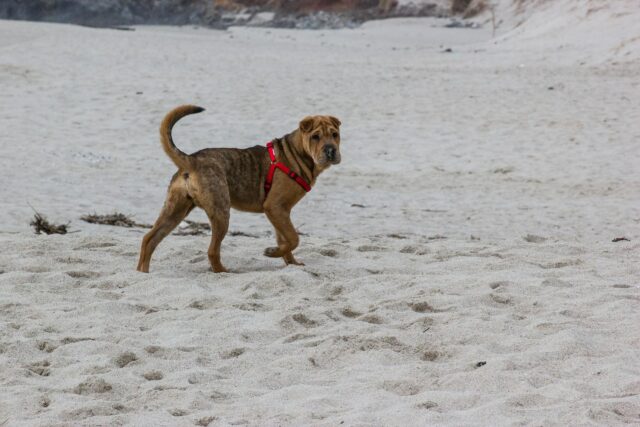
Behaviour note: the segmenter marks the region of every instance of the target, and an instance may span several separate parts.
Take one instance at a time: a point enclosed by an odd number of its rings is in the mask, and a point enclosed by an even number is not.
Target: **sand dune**
[[[633,35],[625,25],[614,26],[601,10],[583,25],[592,32],[560,48],[555,34],[524,25],[491,39],[491,29],[445,29],[441,21],[422,19],[370,22],[358,30],[304,32],[242,28],[223,32],[186,28],[141,28],[126,32],[55,25],[0,21],[0,201],[0,425],[626,425],[640,423],[640,280],[640,194],[637,60]],[[157,142],[157,126],[165,111],[185,101],[204,106],[208,112],[181,121],[175,132],[176,143],[188,152],[208,146],[247,147],[291,131],[306,113],[334,113],[343,120],[343,163],[325,173],[294,213],[294,222],[303,234],[297,255],[307,266],[287,267],[260,254],[275,239],[262,216],[232,213],[231,232],[223,244],[223,260],[232,273],[215,275],[207,270],[207,236],[169,236],[156,251],[149,275],[134,272],[142,230],[92,225],[78,220],[84,213],[122,211],[145,223],[155,219],[174,168]],[[33,213],[27,203],[77,232],[61,236],[34,236],[27,224]],[[615,52],[616,43],[627,43],[631,53]],[[607,29],[606,44],[592,29]]]

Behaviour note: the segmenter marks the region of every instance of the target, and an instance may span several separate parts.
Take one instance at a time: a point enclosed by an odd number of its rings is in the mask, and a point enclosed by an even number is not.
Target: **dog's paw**
[[[286,266],[287,265],[292,265],[301,266],[305,266],[305,263],[298,261],[295,259],[285,259]]]
[[[266,248],[264,252],[264,255],[268,257],[280,257],[283,255],[278,247],[268,247],[270,248]]]

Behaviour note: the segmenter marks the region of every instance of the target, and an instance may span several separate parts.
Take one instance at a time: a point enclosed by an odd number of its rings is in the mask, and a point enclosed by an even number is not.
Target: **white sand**
[[[566,1],[508,17],[515,25],[520,18],[550,25],[503,26],[493,41],[490,30],[437,29],[443,22],[425,19],[372,22],[357,30],[311,32],[237,28],[227,32],[181,28],[139,28],[134,32],[17,22],[0,22],[0,425],[268,425],[616,425],[640,423],[640,113],[640,30],[635,2],[619,1],[587,16]],[[208,272],[207,237],[168,237],[155,253],[148,276],[134,271],[142,231],[86,224],[78,219],[84,213],[122,211],[142,222],[154,221],[174,167],[161,151],[156,128],[166,110],[189,101],[209,109],[180,123],[174,134],[178,145],[188,151],[210,146],[248,147],[289,132],[306,113],[330,113],[343,119],[343,163],[321,176],[316,187],[294,211],[294,222],[305,235],[296,254],[307,266],[290,268],[260,254],[274,239],[264,217],[233,212],[231,229],[256,236],[228,236],[223,245],[223,261],[234,273],[218,275]],[[57,222],[70,221],[75,234],[34,237],[27,224],[32,214],[28,202]],[[623,235],[631,242],[611,243]]]

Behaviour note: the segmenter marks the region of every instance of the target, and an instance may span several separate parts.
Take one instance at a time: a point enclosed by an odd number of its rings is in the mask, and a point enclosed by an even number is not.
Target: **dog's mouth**
[[[321,161],[319,162],[321,166],[331,165],[335,165],[339,164],[341,160],[341,156],[339,150],[337,146],[333,144],[326,144],[323,148],[319,157]]]
[[[315,159],[316,164],[320,166],[325,166],[336,165],[340,163],[341,163],[341,156],[338,154],[334,155],[336,156],[329,157],[325,155],[321,155],[319,159]]]

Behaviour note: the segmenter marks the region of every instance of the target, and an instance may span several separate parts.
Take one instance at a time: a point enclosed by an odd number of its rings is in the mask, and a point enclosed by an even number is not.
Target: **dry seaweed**
[[[81,219],[86,222],[94,224],[115,226],[129,228],[152,228],[152,225],[135,222],[131,217],[121,213],[114,212],[114,213],[106,215],[91,214],[82,216]],[[172,234],[182,236],[197,236],[210,234],[211,229],[210,224],[196,221],[184,220],[185,226],[178,227]],[[230,231],[228,235],[235,236],[242,236],[254,238],[260,237],[253,234],[245,233],[241,231]]]
[[[204,235],[208,234],[211,230],[210,224],[201,222],[197,222],[188,220],[185,220],[186,226],[181,227],[173,233],[174,235],[187,236]],[[254,238],[259,238],[259,236],[254,234],[247,233],[240,231],[229,231],[229,236],[240,236]]]
[[[51,223],[42,215],[36,211],[34,215],[34,219],[29,223],[34,229],[36,234],[44,233],[48,235],[53,234],[66,234],[68,231],[68,224],[55,224]]]
[[[612,242],[616,243],[617,242],[625,241],[629,242],[630,240],[628,238],[624,237],[617,237],[612,240]]]
[[[183,221],[188,225],[184,227],[181,227],[173,233],[174,235],[187,236],[204,235],[208,233],[211,229],[209,224],[187,220]]]
[[[255,234],[246,233],[241,231],[231,231],[230,230],[229,235],[234,236],[240,236],[252,238],[258,238],[261,237]]]
[[[103,225],[107,225],[130,228],[136,227],[137,228],[151,228],[151,225],[148,224],[138,223],[133,220],[128,216],[121,213],[115,212],[111,214],[101,215],[95,214],[85,215],[81,217],[81,221],[82,220],[89,223]]]

